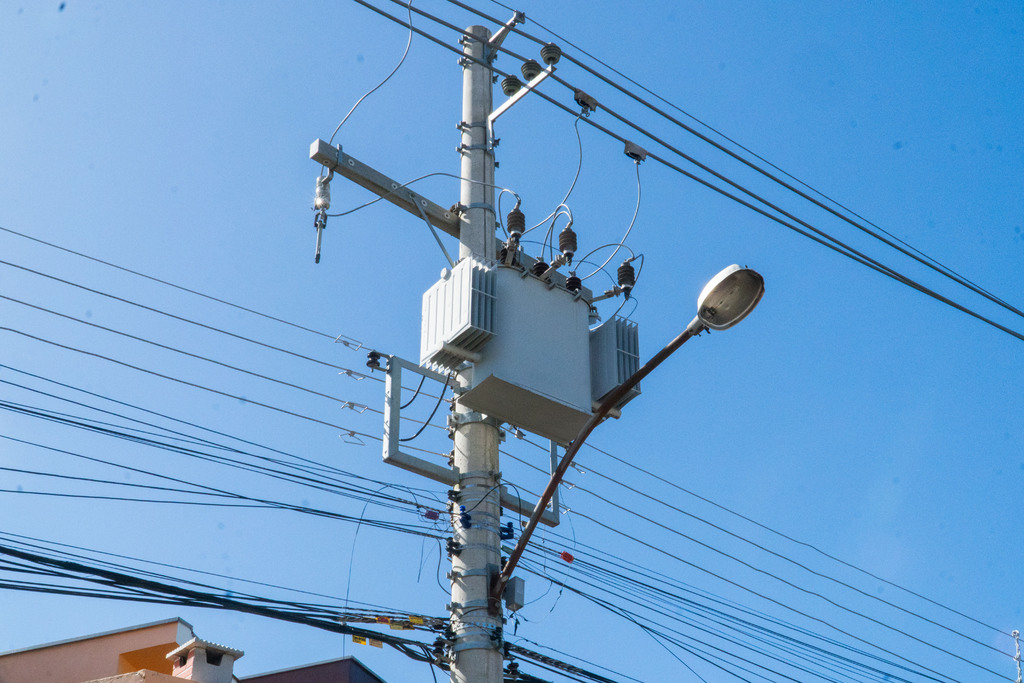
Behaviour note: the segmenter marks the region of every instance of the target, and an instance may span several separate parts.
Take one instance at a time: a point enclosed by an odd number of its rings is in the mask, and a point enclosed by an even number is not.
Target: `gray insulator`
[[[524,78],[527,82],[531,81],[541,73],[542,69],[540,65],[536,60],[531,59],[524,62],[521,67],[521,71]]]
[[[331,201],[329,180],[327,176],[319,176],[316,180],[315,189],[314,208],[318,210],[325,210],[330,208]]]
[[[541,48],[541,57],[545,64],[550,65],[556,64],[560,59],[562,55],[561,49],[556,45],[552,43],[549,43]]]
[[[566,226],[559,234],[559,249],[566,258],[570,264],[577,249],[577,235],[570,227]]]
[[[507,214],[506,222],[509,233],[517,238],[522,235],[525,230],[525,216],[523,212],[516,208],[514,208]]]
[[[635,284],[635,270],[628,261],[624,261],[619,267],[617,271],[617,276],[618,284],[622,291],[626,299],[629,299],[631,291]]]
[[[504,94],[510,97],[518,92],[521,88],[522,84],[518,78],[514,75],[509,75],[502,80],[502,89]]]

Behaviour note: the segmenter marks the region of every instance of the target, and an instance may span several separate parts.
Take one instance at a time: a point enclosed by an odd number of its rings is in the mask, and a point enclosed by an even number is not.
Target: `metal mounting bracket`
[[[383,461],[450,487],[460,484],[466,476],[478,473],[463,473],[452,467],[444,467],[401,451],[401,437],[402,371],[413,372],[443,384],[448,383],[448,376],[414,364],[396,356],[389,356],[386,369],[383,447]],[[500,489],[500,505],[529,518],[534,512],[534,505],[510,493],[503,484]],[[553,527],[559,524],[559,507],[556,490],[550,509],[544,512],[540,522]],[[558,464],[557,446],[553,441],[550,448],[552,473]]]
[[[503,114],[529,93],[556,70],[556,66],[552,64],[543,70],[528,83],[523,85],[521,89],[492,111],[488,118],[488,140],[493,142],[494,136],[494,122]]]
[[[428,223],[459,239],[461,227],[460,217],[456,213],[425,198],[407,187],[343,152],[340,145],[336,147],[321,139],[317,139],[310,146],[310,158],[314,161],[376,194],[399,207],[418,217],[425,213]]]

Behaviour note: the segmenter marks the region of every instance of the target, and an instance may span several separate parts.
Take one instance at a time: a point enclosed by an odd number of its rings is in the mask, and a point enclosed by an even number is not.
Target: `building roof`
[[[181,645],[167,654],[165,658],[170,659],[186,653],[194,647],[199,647],[209,652],[231,655],[237,660],[244,655],[243,651],[214,643],[194,637],[192,639]]]
[[[241,678],[241,683],[318,683],[322,681],[329,681],[333,683],[385,683],[384,679],[379,677],[354,657],[349,656],[340,659],[328,660],[310,664],[282,669],[265,673]],[[338,677],[345,674],[344,678]]]
[[[167,619],[129,627],[102,632],[52,642],[8,651],[4,652],[0,652],[0,657],[26,652],[65,645],[72,643],[105,637],[177,622],[184,626],[191,632],[193,632],[193,626],[179,617],[176,617]]]

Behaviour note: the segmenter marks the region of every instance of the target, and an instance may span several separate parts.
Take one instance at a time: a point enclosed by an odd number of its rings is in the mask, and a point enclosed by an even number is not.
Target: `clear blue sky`
[[[381,416],[340,407],[339,400],[381,408],[384,386],[29,273],[24,267],[346,368],[362,370],[365,352],[33,242],[11,230],[410,360],[418,357],[421,297],[446,262],[422,223],[385,202],[328,222],[321,264],[313,265],[312,190],[319,167],[307,159],[309,142],[329,137],[348,109],[399,62],[409,31],[354,3],[102,3],[0,1],[0,296],[0,401],[109,420],[38,390],[100,406],[103,401],[6,368],[13,368],[394,484],[444,490],[380,463],[379,441],[347,444],[338,429],[259,407],[260,402],[377,437]],[[859,649],[927,665],[939,680],[1014,680],[1010,630],[1022,627],[1020,506],[1024,475],[1019,399],[1024,378],[1024,342],[849,260],[649,160],[640,167],[642,202],[628,246],[646,256],[633,311],[646,359],[683,328],[705,281],[731,262],[758,268],[768,283],[762,306],[737,328],[693,341],[648,380],[621,420],[600,427],[592,444],[692,493],[670,486],[593,450],[583,452],[563,499],[571,522],[538,542],[585,557],[584,543],[690,586]],[[546,31],[546,26],[683,110],[1014,306],[1021,307],[1024,207],[1023,9],[1019,3],[528,2],[524,30],[555,42],[614,80],[640,90]],[[50,497],[25,492],[179,498],[186,496],[0,471],[0,531],[443,617],[435,541],[290,512]],[[245,675],[353,654],[388,681],[430,680],[425,665],[313,629],[231,613],[0,590],[0,651],[181,615],[205,638],[247,651],[236,672]],[[401,70],[358,108],[335,138],[346,151],[402,181],[435,172],[457,173],[461,75],[454,53],[416,36]],[[609,108],[813,225],[987,318],[1024,333],[1022,317],[977,296],[762,178],[564,60],[557,74],[603,104],[591,119],[689,171],[689,163],[610,117]],[[664,648],[634,625],[531,575],[516,635],[646,681],[739,680],[680,648]],[[0,434],[204,484],[360,517],[365,504],[2,410]],[[546,216],[566,193],[580,159],[571,115],[538,98],[527,98],[499,120],[498,183],[519,193],[529,222]],[[634,167],[616,140],[583,123],[583,168],[570,200],[582,251],[621,238],[637,204]],[[0,445],[0,466],[151,485],[153,478],[6,439]],[[536,491],[544,482],[522,462],[544,466],[544,452],[510,439],[502,469],[509,480]],[[58,317],[54,311],[330,395],[334,401]],[[753,655],[754,640],[737,646],[677,622],[682,632],[805,680],[818,680]],[[457,180],[434,176],[415,187],[444,206],[458,200]],[[49,340],[247,399],[228,398],[38,340]],[[434,0],[422,8],[462,27],[484,21],[446,2]],[[337,179],[332,210],[355,208],[373,196]],[[370,506],[364,515],[423,525],[415,516]],[[441,430],[427,430],[421,447],[440,452],[450,447]],[[581,570],[553,561],[547,569],[582,587]],[[417,16],[415,23],[453,45],[458,35]],[[549,81],[543,92],[574,109],[570,91]],[[537,45],[514,35],[505,47],[536,58]],[[492,2],[470,2],[505,21],[512,13]],[[784,680],[746,663],[750,680]],[[873,574],[875,578],[824,557],[809,545]],[[380,0],[376,5],[404,18],[402,5]],[[722,508],[808,544],[793,543]],[[208,579],[231,590],[252,590],[243,583]],[[643,542],[611,533],[585,515]],[[917,682],[921,675],[882,665]],[[495,66],[517,70],[507,54]],[[748,638],[735,624],[724,635]]]

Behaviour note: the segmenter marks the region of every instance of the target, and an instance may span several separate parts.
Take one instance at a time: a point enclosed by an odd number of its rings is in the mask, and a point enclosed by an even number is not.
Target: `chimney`
[[[244,655],[242,651],[215,644],[193,637],[192,639],[175,649],[166,656],[173,664],[173,676],[199,683],[233,683],[233,663]]]

